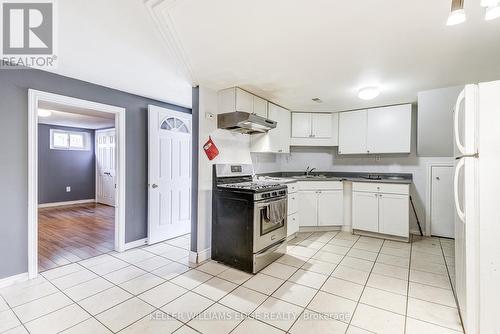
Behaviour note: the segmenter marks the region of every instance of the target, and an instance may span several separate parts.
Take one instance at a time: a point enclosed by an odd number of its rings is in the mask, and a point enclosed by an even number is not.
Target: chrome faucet
[[[312,172],[313,171],[317,169],[315,168],[310,168],[309,165],[306,169],[305,174],[307,176],[309,176]]]

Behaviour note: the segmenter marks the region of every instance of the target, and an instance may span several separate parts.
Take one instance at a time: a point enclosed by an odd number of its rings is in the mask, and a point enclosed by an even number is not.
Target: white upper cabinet
[[[268,101],[256,96],[253,96],[253,113],[254,113],[262,117],[268,118],[276,121],[276,119],[274,119],[269,115],[268,114]]]
[[[311,115],[312,122],[311,130],[313,138],[332,138],[333,134],[332,114],[321,114],[317,113]]]
[[[294,112],[292,115],[291,146],[338,146],[338,113],[310,113]]]
[[[367,149],[369,153],[410,153],[411,133],[411,104],[371,109],[368,111],[367,132]]]
[[[290,126],[291,118],[290,111],[286,109],[271,103],[269,104],[268,118],[277,122],[277,127],[263,134],[255,134],[251,136],[251,152],[280,153],[290,153]]]
[[[402,105],[339,113],[339,154],[371,154],[394,153],[410,153],[411,145],[412,112],[410,104]]]
[[[310,138],[312,133],[311,132],[311,123],[312,121],[310,113],[297,113],[293,112],[292,115],[292,137],[297,138]]]
[[[238,88],[235,89],[236,93],[236,97],[235,100],[236,106],[235,111],[240,111],[252,113],[254,112],[254,102],[253,95],[245,91]]]
[[[227,113],[237,111],[252,113],[256,114],[263,117],[268,118],[268,103],[266,100],[252,94],[237,87],[226,89],[219,91],[218,95],[219,113]]]
[[[339,145],[338,154],[363,154],[367,153],[367,148],[366,144],[367,138],[367,110],[359,110],[361,111],[342,112],[339,116]]]

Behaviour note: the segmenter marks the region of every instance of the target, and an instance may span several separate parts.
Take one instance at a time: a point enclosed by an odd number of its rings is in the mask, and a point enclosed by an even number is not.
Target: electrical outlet
[[[69,192],[67,193],[71,192],[71,186],[66,186],[66,192]]]
[[[380,156],[376,156],[375,159],[375,161],[379,162],[380,160],[381,162],[381,157]]]

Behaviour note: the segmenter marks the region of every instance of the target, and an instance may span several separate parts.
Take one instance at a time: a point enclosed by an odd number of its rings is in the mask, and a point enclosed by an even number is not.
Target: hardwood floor
[[[39,209],[38,222],[38,253],[39,259],[38,263],[40,272],[49,269],[106,253],[114,250],[114,216],[115,208],[105,205],[92,203],[79,205]]]

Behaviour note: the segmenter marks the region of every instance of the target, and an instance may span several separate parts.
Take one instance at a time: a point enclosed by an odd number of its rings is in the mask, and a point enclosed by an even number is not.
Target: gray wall
[[[95,162],[94,139],[95,131],[93,130],[42,124],[38,124],[38,196],[39,204],[91,199],[95,199]],[[87,151],[79,150],[54,150],[50,149],[50,129],[56,129],[85,132],[89,133],[91,149]],[[71,186],[71,192],[66,192],[66,186]]]
[[[453,140],[453,112],[457,98],[463,86],[452,87],[425,91],[418,93],[418,122],[417,151],[418,155],[424,157],[449,157],[453,156],[454,145]]]
[[[28,88],[79,98],[126,108],[126,241],[129,242],[146,237],[147,229],[147,105],[152,104],[190,113],[190,109],[180,107],[77,80],[42,71],[26,70],[0,70],[0,211],[2,215],[0,219],[0,279],[28,271],[27,218],[28,176],[27,172],[28,150]]]

